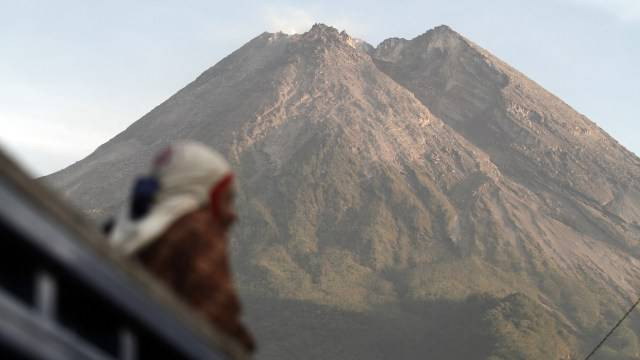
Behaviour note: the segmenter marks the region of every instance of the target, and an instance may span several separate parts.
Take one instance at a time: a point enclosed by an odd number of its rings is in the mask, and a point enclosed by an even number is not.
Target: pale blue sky
[[[36,175],[47,174],[79,160],[174,93],[222,58],[264,31],[303,32],[315,22],[327,23],[375,45],[387,37],[412,38],[440,24],[446,24],[520,70],[593,120],[636,154],[640,154],[640,124],[638,114],[640,95],[640,0],[549,0],[527,1],[508,0],[483,1],[469,0],[407,1],[397,0],[384,5],[370,1],[330,1],[318,2],[288,1],[268,2],[239,0],[230,2],[200,1],[69,1],[16,1],[0,0],[0,144],[21,160]]]

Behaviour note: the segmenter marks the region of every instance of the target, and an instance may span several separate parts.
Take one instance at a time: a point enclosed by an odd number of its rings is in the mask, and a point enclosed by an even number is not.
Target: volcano
[[[221,151],[233,164],[239,183],[239,219],[231,241],[236,279],[246,301],[247,321],[255,329],[260,345],[259,359],[386,359],[409,358],[460,359],[575,359],[592,347],[637,296],[640,282],[640,160],[596,125],[530,79],[447,26],[439,26],[411,40],[392,38],[375,47],[320,23],[303,34],[264,33],[248,42],[84,159],[44,179],[94,219],[104,219],[121,207],[133,177],[146,171],[152,155],[172,141],[187,138],[201,141]],[[600,353],[603,358],[635,358],[639,352],[640,318],[632,317]]]

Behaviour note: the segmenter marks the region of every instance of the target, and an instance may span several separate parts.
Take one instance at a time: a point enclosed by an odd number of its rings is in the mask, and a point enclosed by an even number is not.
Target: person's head
[[[230,167],[226,161],[221,155],[202,144],[192,141],[175,143],[158,154],[154,162],[152,172],[159,182],[158,202],[166,198],[181,196],[188,196],[198,202],[199,207],[210,207],[213,220],[225,223],[231,223],[235,214],[233,207],[234,183],[234,177]]]
[[[133,253],[148,245],[177,219],[191,212],[205,208],[210,209],[211,219],[226,230],[235,220],[234,199],[234,178],[230,166],[221,155],[202,144],[192,141],[182,141],[173,144],[161,151],[154,159],[150,175],[138,179],[132,193],[125,221],[119,219],[111,237],[112,243],[117,247],[122,247],[126,253]]]

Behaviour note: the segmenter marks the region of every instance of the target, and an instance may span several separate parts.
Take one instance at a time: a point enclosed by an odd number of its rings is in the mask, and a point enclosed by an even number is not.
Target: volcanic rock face
[[[248,312],[262,342],[262,358],[417,358],[567,358],[584,350],[628,303],[640,284],[640,160],[583,116],[515,70],[447,27],[441,26],[412,40],[388,39],[376,48],[320,23],[303,35],[262,34],[205,72],[200,77],[83,160],[46,179],[95,218],[103,218],[121,205],[133,176],[144,171],[153,153],[174,139],[192,138],[214,146],[228,157],[238,172],[240,219],[232,242],[239,286],[248,299]],[[631,322],[620,349],[604,349],[619,357],[636,352],[638,323]]]

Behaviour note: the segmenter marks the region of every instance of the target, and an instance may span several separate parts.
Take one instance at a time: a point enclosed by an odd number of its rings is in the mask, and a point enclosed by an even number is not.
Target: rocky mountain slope
[[[241,221],[234,234],[233,248],[237,280],[248,302],[248,314],[262,342],[261,358],[388,358],[513,359],[570,358],[584,351],[631,301],[640,285],[640,161],[590,121],[529,79],[444,25],[411,40],[387,39],[376,48],[319,23],[305,34],[292,35],[264,33],[233,53],[86,158],[46,179],[90,215],[101,219],[120,206],[133,176],[144,171],[152,153],[176,138],[194,138],[221,150],[232,162],[239,176]],[[605,348],[602,356],[637,356],[640,320],[630,320],[617,347]]]

